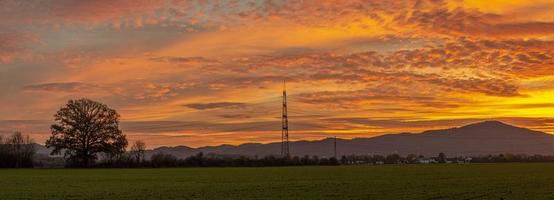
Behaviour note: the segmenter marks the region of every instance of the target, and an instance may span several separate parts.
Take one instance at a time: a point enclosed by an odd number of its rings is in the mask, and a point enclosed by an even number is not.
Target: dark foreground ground
[[[554,164],[499,164],[437,165],[397,165],[375,166],[296,167],[254,168],[187,168],[165,169],[42,169],[0,170],[0,199],[502,199],[554,199]]]

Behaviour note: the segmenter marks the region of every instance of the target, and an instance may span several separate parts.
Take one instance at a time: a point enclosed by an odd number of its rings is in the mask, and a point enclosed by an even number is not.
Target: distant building
[[[464,164],[471,163],[472,159],[471,157],[467,157],[462,159],[457,160],[457,163],[460,164]]]
[[[425,158],[421,158],[417,160],[417,163],[422,164],[430,164],[437,163],[439,162],[432,158],[429,159]]]

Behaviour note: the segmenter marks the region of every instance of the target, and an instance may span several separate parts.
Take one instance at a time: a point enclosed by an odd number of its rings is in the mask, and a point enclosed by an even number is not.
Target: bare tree
[[[4,141],[3,135],[0,135],[0,167],[8,167],[8,163],[10,160],[10,155],[8,152],[8,148]]]
[[[23,134],[19,132],[16,132],[11,136],[4,139],[0,135],[0,167],[13,167],[17,168],[24,167],[33,167],[33,159],[35,152],[35,147],[32,139],[28,135],[23,137]]]
[[[119,114],[114,110],[104,104],[87,99],[80,99],[78,100],[71,100],[54,115],[56,123],[51,126],[52,135],[46,142],[46,146],[55,148],[51,154],[59,154],[64,150],[64,157],[75,165],[87,167],[97,159],[97,154],[102,153],[109,155],[117,155],[124,152],[127,145],[127,141],[125,136],[119,128]]]
[[[146,144],[142,141],[137,139],[131,148],[131,152],[135,159],[137,163],[141,163],[144,162],[145,158],[145,156]]]
[[[24,143],[23,148],[21,154],[22,154],[22,158],[24,167],[33,166],[34,158],[34,157],[36,153],[36,147],[34,142],[30,137],[29,135],[26,135],[24,139]]]
[[[21,165],[23,158],[22,156],[23,152],[23,146],[24,140],[22,134],[19,132],[15,132],[9,140],[9,145],[13,155],[15,155],[15,160],[16,166],[14,167],[22,167],[19,165]]]

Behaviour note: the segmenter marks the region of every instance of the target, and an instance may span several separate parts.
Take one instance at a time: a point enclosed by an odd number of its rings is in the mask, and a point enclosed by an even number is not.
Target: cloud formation
[[[24,86],[23,89],[26,91],[36,91],[55,92],[86,92],[86,90],[95,89],[93,88],[98,88],[98,86],[77,82],[64,82],[60,83],[48,83]]]
[[[133,139],[147,139],[154,145],[212,145],[225,143],[264,142],[279,140],[280,111],[283,80],[287,81],[292,138],[297,139],[315,139],[335,135],[350,138],[408,131],[415,132],[431,127],[442,128],[482,120],[497,119],[554,133],[550,121],[554,88],[554,25],[553,2],[544,0],[528,1],[422,0],[413,1],[363,0],[340,1],[316,0],[294,1],[181,1],[169,0],[61,1],[27,1],[5,0],[0,2],[0,110],[0,120],[11,121],[0,124],[1,131],[29,130],[39,142],[48,136],[48,124],[30,126],[11,122],[32,120],[49,121],[54,112],[69,99],[87,97],[107,103],[121,113],[125,132]]]
[[[244,106],[244,103],[232,102],[215,102],[211,103],[196,103],[183,105],[186,107],[199,110],[203,110],[221,108],[236,108]]]

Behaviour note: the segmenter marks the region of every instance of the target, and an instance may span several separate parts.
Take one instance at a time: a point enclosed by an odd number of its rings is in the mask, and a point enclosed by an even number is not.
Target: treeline
[[[201,153],[182,159],[179,158],[174,155],[165,153],[157,153],[151,156],[149,160],[144,159],[145,156],[135,151],[131,151],[116,158],[102,160],[92,167],[150,167],[154,168],[173,167],[258,167],[281,166],[299,166],[320,165],[324,166],[335,165],[383,164],[422,164],[445,163],[492,163],[515,162],[554,162],[554,156],[513,154],[505,154],[478,156],[469,157],[465,156],[448,157],[445,153],[440,153],[436,156],[427,157],[422,155],[411,154],[404,156],[398,154],[380,155],[347,155],[343,156],[339,159],[333,158],[320,158],[316,156],[307,156],[300,157],[296,156],[288,158],[284,158],[279,156],[254,157],[238,156],[227,156],[212,154],[205,154]]]
[[[5,138],[0,134],[0,168],[26,168],[33,167],[34,162],[35,148],[32,140],[28,136],[24,136],[19,132],[17,132]]]
[[[433,163],[446,163],[450,161],[466,161],[467,158],[465,157],[447,158],[446,154],[440,153],[435,157],[426,157],[422,155],[410,154],[404,156],[397,154],[390,154],[385,156],[377,154],[371,155],[345,155],[341,157],[340,162],[342,164],[410,164]]]
[[[535,155],[515,154],[508,153],[504,154],[490,155],[484,156],[480,156],[472,157],[472,162],[479,163],[495,163],[516,162],[554,162],[554,156],[542,155]]]
[[[416,163],[417,159],[420,158],[425,158],[422,156],[411,155],[409,156],[403,157],[398,154],[392,154],[385,156],[375,154],[377,155],[346,155],[341,157],[340,162],[342,164],[386,164],[409,163]]]
[[[338,165],[340,164],[338,160],[334,158],[320,158],[316,156],[307,156],[301,157],[295,156],[290,158],[286,158],[274,156],[268,156],[259,158],[255,157],[237,156],[225,156],[210,154],[206,155],[201,153],[182,159],[180,159],[171,154],[163,153],[157,153],[151,156],[150,160],[138,160],[132,152],[121,156],[115,159],[108,159],[101,161],[93,167],[124,167],[128,168],[139,167],[150,167],[154,168],[173,167],[258,167],[281,166],[323,165]]]
[[[410,154],[406,156],[402,156],[398,154],[390,154],[386,156],[378,155],[352,155],[342,156],[340,163],[345,165],[352,164],[421,164],[444,163],[493,163],[528,162],[554,162],[554,156],[542,155],[536,155],[514,154],[509,153],[492,155],[470,156],[463,156],[447,157],[445,153],[440,153],[436,156],[427,157],[422,155]]]
[[[356,165],[403,164],[423,164],[446,163],[499,163],[522,162],[554,162],[554,156],[511,154],[504,154],[467,157],[466,156],[448,157],[442,153],[432,157],[427,156],[411,154],[404,156],[398,154],[380,155],[347,155],[343,156],[339,159],[331,158],[322,158],[315,156],[309,156],[285,158],[278,156],[252,157],[240,156],[227,156],[212,154],[199,153],[195,155],[184,158],[179,158],[174,155],[166,153],[158,153],[154,154],[147,160],[143,151],[135,151],[131,150],[117,156],[108,156],[104,155],[95,163],[87,167],[92,168],[156,168],[179,167],[260,167],[283,166],[307,166]],[[65,167],[81,167],[74,165],[70,162],[65,162]],[[64,166],[63,159],[57,159],[58,164],[54,166]],[[49,166],[34,163],[36,167],[47,167]]]

